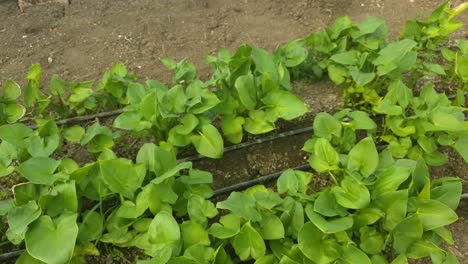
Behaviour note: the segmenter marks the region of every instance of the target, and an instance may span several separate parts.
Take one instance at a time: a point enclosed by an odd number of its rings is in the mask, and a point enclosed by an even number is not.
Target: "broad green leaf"
[[[71,103],[79,103],[83,102],[88,98],[93,95],[94,91],[92,89],[88,88],[74,88],[68,100]]]
[[[453,147],[463,158],[465,162],[468,162],[468,135],[462,135],[455,143],[453,146]]]
[[[209,233],[215,237],[221,239],[226,239],[234,236],[240,232],[240,218],[233,214],[230,214],[222,216],[221,217],[219,221],[220,223],[214,223],[208,230]]]
[[[354,146],[353,148],[349,153],[347,168],[352,171],[359,171],[365,177],[367,177],[373,173],[376,169],[379,161],[379,157],[373,140],[371,137],[367,137]]]
[[[224,149],[224,145],[223,140],[217,129],[211,124],[207,124],[202,127],[199,135],[195,135],[191,136],[191,140],[193,144],[199,153],[207,157],[214,158],[221,158],[223,154]]]
[[[314,135],[318,136],[316,137],[322,137],[331,140],[332,136],[341,137],[342,129],[341,123],[336,118],[325,112],[320,112],[322,113],[318,113],[314,120],[313,127],[314,131]]]
[[[187,99],[183,86],[179,85],[177,85],[166,91],[168,92],[164,95],[163,102],[163,106],[168,108],[170,112],[168,113],[172,114],[173,113],[180,114],[185,112],[185,110]]]
[[[308,52],[304,45],[305,45],[304,40],[300,39],[299,39],[287,43],[287,44],[280,48],[279,50],[281,53],[281,58],[283,62],[286,67],[294,67],[299,65],[307,58]]]
[[[30,255],[29,255],[27,251],[26,251],[22,253],[20,257],[16,260],[16,264],[47,264],[44,262],[34,258]]]
[[[182,244],[181,237],[181,232],[179,226],[177,222],[172,215],[164,211],[160,211],[154,218],[149,227],[148,233],[149,237],[149,241],[153,244],[158,248],[172,251],[172,255],[176,256],[180,253]]]
[[[335,196],[337,203],[346,208],[355,209],[360,209],[364,208],[368,206],[370,202],[370,196],[369,191],[365,185],[359,182],[351,176],[346,175],[341,182],[339,186],[335,186],[332,188],[332,192]]]
[[[211,218],[215,217],[218,213],[218,212],[214,205],[210,200],[206,200],[206,199],[198,195],[192,195],[188,200],[187,206],[187,210],[189,215],[192,220],[199,223],[200,224],[205,226],[207,222],[207,218]]]
[[[186,249],[194,245],[199,244],[209,246],[210,244],[210,240],[208,236],[208,232],[199,224],[193,221],[186,221],[181,224],[180,228],[181,228],[182,237],[184,244],[184,249]]]
[[[385,214],[384,219],[384,229],[390,232],[405,218],[407,213],[408,195],[408,189],[404,190],[401,190],[393,192],[388,192],[383,194],[376,198],[375,202],[378,208],[382,210]]]
[[[415,259],[419,259],[424,257],[428,257],[437,252],[442,252],[444,251],[432,242],[430,241],[416,241],[410,248],[407,253],[406,255],[410,258]]]
[[[21,94],[21,89],[19,85],[15,82],[11,80],[8,80],[6,83],[4,88],[3,89],[3,99],[10,101],[16,101],[19,97]]]
[[[0,201],[0,216],[5,216],[13,207],[13,200],[9,199],[11,200],[4,200]]]
[[[28,203],[20,206],[16,206],[11,209],[8,213],[7,219],[8,219],[9,228],[6,233],[9,240],[14,244],[20,244],[24,238],[29,225],[38,218],[40,217],[41,213],[41,208],[37,205],[35,201],[29,201]]]
[[[254,79],[253,75],[250,73],[247,75],[241,76],[236,79],[235,83],[235,87],[238,93],[241,102],[247,110],[253,110],[256,108],[257,100],[257,90]]]
[[[375,73],[371,72],[362,72],[356,68],[354,67],[350,67],[349,73],[350,71],[351,76],[356,83],[360,86],[364,86],[372,81],[375,77],[376,76]]]
[[[294,95],[288,92],[280,90],[269,92],[266,96],[262,98],[262,102],[267,106],[272,108],[267,110],[269,113],[273,112],[275,116],[287,120],[291,120],[298,117],[303,115],[308,111],[308,107],[306,105],[301,99]]]
[[[277,186],[279,194],[286,193],[293,195],[299,193],[305,193],[312,178],[312,174],[288,169],[280,175],[277,181]]]
[[[396,251],[401,254],[407,253],[412,244],[417,241],[421,239],[423,234],[423,225],[420,219],[417,215],[412,215],[401,222],[397,225],[393,231],[393,246]]]
[[[362,250],[368,254],[380,254],[381,252],[385,247],[385,242],[383,234],[380,233],[376,228],[370,227],[364,226],[366,227],[363,227],[359,230],[360,234],[360,242],[359,246]]]
[[[379,51],[379,56],[372,63],[378,67],[378,75],[382,76],[389,73],[397,68],[402,67],[405,69],[409,69],[415,61],[411,61],[407,66],[405,62],[409,57],[413,56],[412,49],[418,45],[415,41],[408,39],[404,39],[399,41],[389,43],[386,47]]]
[[[12,123],[16,122],[23,117],[26,112],[26,111],[25,107],[17,103],[11,103],[5,105],[4,112],[6,116],[6,120],[8,123]]]
[[[406,181],[411,174],[413,169],[409,167],[397,166],[393,166],[383,171],[377,175],[377,179],[375,183],[374,189],[372,193],[373,197],[378,196],[386,192],[391,192],[396,191],[401,184]]]
[[[84,135],[85,133],[85,129],[80,126],[76,125],[65,129],[64,132],[64,136],[67,141],[74,143],[79,143]]]
[[[264,50],[259,48],[253,47],[252,52],[252,56],[255,63],[256,71],[257,71],[263,74],[267,75],[275,82],[279,81],[278,71],[278,67],[271,56]]]
[[[52,95],[62,97],[66,95],[65,84],[65,83],[63,80],[62,81],[58,75],[53,75],[51,79],[49,88]]]
[[[77,241],[84,242],[89,242],[97,240],[101,237],[104,229],[104,223],[105,219],[102,215],[96,212],[92,211],[83,212],[82,221],[79,225],[79,230],[78,234]]]
[[[134,165],[130,160],[124,159],[115,159],[113,160],[103,160],[99,161],[99,167],[100,175],[106,184],[108,188],[114,192],[122,195],[127,198],[132,199],[134,196],[136,190],[140,188],[146,174],[146,170],[144,164],[138,164]]]
[[[343,247],[343,256],[342,258],[346,264],[353,264],[358,263],[367,264],[371,264],[371,260],[369,258],[366,253],[363,252],[359,249],[352,245],[348,245]]]
[[[232,116],[224,116],[222,120],[221,121],[221,128],[223,132],[226,137],[231,143],[236,144],[240,143],[242,141],[243,133],[243,124],[245,123],[245,119],[244,118],[240,116],[236,117]]]
[[[184,162],[180,163],[176,166],[172,168],[163,174],[157,177],[151,181],[154,184],[158,184],[164,182],[165,180],[176,176],[179,175],[181,170],[190,169],[192,168],[192,163],[188,162]]]
[[[303,226],[305,221],[304,216],[304,210],[303,205],[299,202],[291,198],[290,199],[286,198],[284,201],[284,206],[286,210],[283,213],[280,217],[286,232],[286,236],[291,236],[296,239],[300,230]]]
[[[117,117],[114,121],[112,125],[116,128],[126,130],[136,131],[140,131],[151,128],[153,126],[150,122],[142,120],[142,117],[140,113],[135,111],[127,111],[129,112],[124,112],[118,116]]]
[[[21,149],[22,148],[27,148],[28,144],[29,143],[25,140],[33,134],[33,130],[25,125],[20,123],[14,123],[16,124],[11,124],[0,126],[0,139],[9,143]]]
[[[336,84],[339,85],[343,83],[348,75],[348,73],[346,69],[342,66],[333,64],[330,64],[327,69],[329,78]]]
[[[266,251],[266,247],[263,239],[259,233],[251,226],[250,222],[246,222],[242,227],[239,234],[236,235],[232,241],[232,245],[236,253],[242,261],[244,261],[250,258],[257,259],[265,255]]]
[[[70,215],[63,215],[53,220],[48,216],[42,216],[32,224],[26,233],[25,239],[26,249],[31,256],[47,263],[56,264],[68,263],[72,257],[78,233],[78,227],[76,222],[77,216],[75,213]]]
[[[446,226],[458,220],[457,214],[450,208],[446,205],[436,200],[417,200],[415,203],[416,210],[416,214],[420,219],[423,225],[425,231],[430,230],[441,227]]]
[[[259,223],[258,231],[264,240],[270,240],[281,239],[285,237],[285,230],[282,222],[281,221],[277,216],[272,213],[268,212],[263,212],[262,215],[262,219]]]
[[[312,168],[316,171],[321,173],[323,172],[330,171],[338,169],[339,159],[339,155],[329,142],[329,141],[323,138],[319,138],[316,142],[314,148],[314,154],[310,156],[309,161]]]
[[[306,213],[311,222],[325,234],[332,234],[336,233],[350,229],[353,225],[353,218],[350,216],[333,218],[328,220],[323,217],[319,214],[314,211],[312,204],[309,203],[306,207]]]
[[[430,194],[432,199],[439,201],[451,208],[453,210],[457,210],[462,192],[462,184],[460,178],[451,177],[446,178],[441,178],[434,181],[432,183],[431,193]]]
[[[367,208],[363,208],[353,215],[354,223],[353,229],[354,228],[358,229],[365,226],[374,224],[384,216],[384,212],[377,208],[373,208],[369,207]]]
[[[354,129],[372,130],[377,128],[377,127],[376,123],[372,120],[366,112],[360,111],[353,111],[348,114],[348,116],[352,119],[350,122]]]
[[[27,75],[28,83],[24,91],[24,98],[25,106],[27,107],[31,107],[37,100],[41,98],[41,93],[39,89],[42,72],[42,68],[39,64],[35,64],[31,66]]]
[[[275,120],[269,120],[267,115],[265,111],[261,110],[255,110],[249,112],[249,117],[245,119],[244,129],[248,132],[252,134],[261,134],[266,133],[271,131],[275,128],[274,121],[277,121]]]
[[[339,205],[336,201],[335,197],[332,192],[328,191],[330,190],[321,191],[314,203],[314,211],[324,216],[330,217],[339,216],[337,215],[343,216],[347,214],[347,213],[346,209]]]
[[[333,239],[321,240],[324,235],[312,222],[307,222],[299,232],[298,240],[299,248],[304,255],[315,263],[332,263],[341,256],[341,252],[340,245]]]
[[[359,61],[359,57],[358,59],[359,54],[358,51],[354,50],[350,50],[352,51],[341,52],[343,53],[338,53],[330,57],[330,61],[331,60],[339,64],[346,65],[358,65]]]
[[[51,158],[45,157],[34,157],[20,164],[18,168],[19,173],[24,177],[30,181],[35,184],[41,184],[50,185],[58,179],[57,177],[54,177],[54,173],[60,164],[60,160],[55,160]]]
[[[438,64],[428,63],[423,63],[424,67],[428,70],[434,73],[441,75],[446,75],[444,67]]]
[[[136,160],[137,163],[144,163],[149,171],[154,172],[158,176],[162,175],[177,165],[177,163],[175,155],[154,144],[150,143],[145,143],[140,149],[137,155]]]
[[[244,193],[236,192],[232,192],[228,198],[224,201],[217,203],[217,208],[221,209],[225,209],[230,211],[237,216],[242,217],[249,220],[256,221],[260,221],[262,218],[260,214],[255,207],[256,203],[254,198]]]

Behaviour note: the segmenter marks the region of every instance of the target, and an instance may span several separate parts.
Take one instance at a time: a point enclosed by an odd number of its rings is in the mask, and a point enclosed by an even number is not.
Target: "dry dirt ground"
[[[34,63],[41,63],[44,74],[44,83],[48,83],[52,74],[58,74],[66,80],[86,80],[99,78],[107,68],[120,60],[142,79],[156,79],[166,82],[171,79],[171,75],[158,60],[162,57],[181,59],[186,58],[194,62],[202,78],[210,75],[210,68],[202,62],[205,54],[214,54],[221,48],[235,49],[243,43],[253,44],[272,51],[276,46],[296,38],[300,38],[330,25],[337,16],[347,15],[357,22],[368,16],[382,16],[387,22],[393,37],[397,36],[406,20],[429,15],[432,10],[444,1],[437,0],[233,0],[72,0],[70,6],[37,6],[28,8],[22,13],[17,9],[16,0],[0,0],[0,88],[8,78],[13,79],[24,85],[24,78],[30,65]],[[221,187],[305,163],[304,155],[300,150],[308,134],[273,143],[269,143],[226,155],[222,160],[214,161],[205,160],[196,162],[195,167],[212,171],[216,180],[215,188]],[[316,111],[331,111],[340,105],[339,91],[329,83],[321,83],[304,87],[298,92]],[[456,243],[450,250],[459,257],[461,263],[468,263],[468,206],[465,202],[459,209],[460,221],[452,226]],[[452,154],[450,164],[434,171],[437,177],[458,175],[468,180],[468,166],[460,159]],[[111,258],[103,258],[89,263],[117,263]],[[457,37],[464,37],[468,29],[467,25]],[[468,14],[461,19],[468,23]],[[303,120],[298,123],[308,123]]]

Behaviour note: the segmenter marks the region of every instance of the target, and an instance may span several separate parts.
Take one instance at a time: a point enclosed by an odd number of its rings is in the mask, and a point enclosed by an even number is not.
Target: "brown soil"
[[[346,15],[357,21],[371,15],[386,18],[392,36],[396,36],[406,20],[419,16],[426,16],[443,0],[294,0],[289,1],[273,0],[131,0],[73,0],[69,6],[36,6],[28,8],[21,14],[14,0],[0,0],[0,87],[9,79],[13,79],[24,85],[24,78],[30,65],[38,62],[43,66],[44,84],[48,83],[52,74],[58,74],[66,80],[81,80],[98,79],[108,67],[121,60],[142,79],[157,79],[168,83],[172,77],[159,61],[162,56],[180,59],[186,58],[194,62],[201,77],[208,77],[211,71],[203,61],[203,55],[214,54],[221,48],[234,49],[244,43],[253,44],[269,50],[292,39],[299,38],[330,25],[337,16]],[[214,189],[222,187],[305,163],[305,155],[300,150],[309,135],[305,134],[227,154],[220,160],[204,160],[196,162],[195,167],[211,171],[215,177]],[[340,106],[340,97],[337,88],[325,82],[312,85],[299,84],[298,94],[313,108],[310,116],[320,111],[332,111]],[[460,221],[451,226],[457,244],[449,249],[459,257],[460,263],[468,263],[467,211],[468,205],[464,202],[459,209]],[[451,155],[450,164],[434,170],[435,176],[460,176],[468,180],[468,166],[461,160]],[[288,123],[280,124],[278,128],[310,126],[309,116],[300,119],[293,124]],[[88,263],[127,263],[123,260],[104,258],[94,259]],[[73,157],[77,155],[71,147],[67,154]],[[468,14],[461,19],[468,23]],[[463,191],[468,192],[466,182]],[[465,28],[459,35],[464,36]]]

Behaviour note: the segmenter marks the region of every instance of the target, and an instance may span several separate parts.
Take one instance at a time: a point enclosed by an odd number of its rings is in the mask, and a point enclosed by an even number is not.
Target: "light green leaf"
[[[50,264],[60,264],[67,263],[72,258],[78,232],[78,227],[76,222],[77,216],[75,213],[70,215],[63,215],[53,220],[48,216],[42,216],[32,224],[26,233],[25,241],[26,249],[31,256],[35,258]]]
[[[457,214],[450,208],[446,205],[436,200],[418,200],[414,203],[417,209],[416,214],[420,219],[423,225],[425,231],[430,230],[441,227],[446,226],[458,220]]]
[[[140,188],[146,174],[146,170],[144,164],[138,164],[134,165],[130,160],[124,159],[116,159],[112,160],[103,160],[99,161],[99,167],[100,175],[106,184],[109,189],[116,193],[118,193],[129,199],[133,199],[136,190]]]
[[[283,224],[280,219],[275,215],[273,213],[267,212],[263,212],[262,215],[262,219],[259,223],[259,228],[257,229],[260,234],[264,240],[270,240],[281,239],[285,237],[285,230]]]
[[[37,205],[35,201],[29,201],[29,202],[20,206],[16,206],[11,209],[8,213],[8,220],[9,228],[6,233],[9,240],[14,244],[20,244],[24,238],[29,225],[38,218],[41,214],[41,208]]]
[[[208,236],[208,232],[199,224],[193,221],[185,221],[180,225],[183,240],[184,244],[184,249],[186,249],[194,245],[199,244],[209,246],[210,244],[210,240]]]
[[[323,172],[330,171],[338,169],[339,160],[339,156],[335,149],[331,145],[328,140],[323,138],[319,138],[316,142],[314,148],[314,154],[310,156],[309,161],[312,168],[316,171],[321,173]]]
[[[176,256],[180,253],[181,249],[181,232],[179,226],[177,222],[172,215],[164,211],[160,211],[154,218],[149,227],[148,232],[148,237],[149,241],[153,244],[159,249],[164,249],[172,251],[172,255]]]
[[[371,260],[369,258],[366,253],[363,252],[359,249],[352,245],[348,245],[343,247],[343,257],[344,263],[349,264],[353,264],[357,263],[362,264],[371,264]]]
[[[221,128],[223,132],[226,137],[231,143],[236,144],[240,143],[242,141],[243,133],[243,124],[245,123],[245,119],[244,118],[240,116],[236,117],[232,116],[224,116],[222,120],[221,121]]]
[[[230,211],[234,214],[241,217],[248,219],[248,220],[259,221],[262,219],[260,214],[257,210],[255,206],[256,206],[256,202],[254,198],[244,193],[236,192],[232,192],[228,198],[224,201],[217,203],[217,208],[221,209],[225,209]]]
[[[84,135],[85,133],[85,129],[80,126],[76,125],[65,129],[64,132],[64,136],[67,141],[74,143],[79,143]]]
[[[349,153],[347,168],[352,171],[359,171],[365,177],[369,176],[376,170],[379,160],[378,153],[373,140],[371,137],[367,137],[354,146],[352,150]]]
[[[247,110],[253,110],[256,108],[257,100],[257,90],[254,79],[253,75],[250,73],[249,74],[242,76],[238,77],[235,82],[235,87],[239,95],[240,100],[241,102]]]
[[[11,80],[8,80],[6,83],[4,88],[3,89],[3,98],[6,100],[16,101],[19,97],[21,94],[21,89],[19,85],[15,82]]]
[[[313,127],[314,131],[314,135],[318,136],[316,137],[322,137],[331,140],[332,136],[341,137],[342,129],[342,127],[340,121],[336,119],[336,118],[325,112],[320,112],[322,113],[318,113],[314,120]]]
[[[34,157],[20,164],[18,170],[22,176],[26,178],[35,184],[41,184],[50,185],[58,179],[53,175],[56,170],[62,161],[58,160],[55,160],[51,158],[45,157]]]
[[[152,143],[145,143],[140,149],[137,155],[136,160],[137,163],[144,163],[149,171],[154,172],[156,176],[160,176],[167,172],[172,168],[176,167],[177,163],[175,155]]]
[[[307,204],[305,211],[308,217],[315,226],[320,229],[323,233],[328,234],[332,234],[336,233],[350,229],[353,225],[353,219],[351,216],[341,217],[330,219],[326,219],[319,214],[315,212],[313,207],[311,203]]]
[[[240,232],[240,218],[237,216],[233,214],[229,214],[227,215],[221,216],[220,220],[218,221],[222,224],[216,223],[214,223],[208,230],[209,233],[215,237],[221,239],[226,239],[234,236]]]
[[[199,153],[207,157],[212,158],[221,158],[223,154],[224,149],[224,145],[223,140],[217,129],[211,124],[207,124],[202,127],[199,135],[195,135],[191,136],[191,139],[193,144]]]
[[[264,97],[262,98],[262,102],[267,106],[272,108],[266,111],[273,111],[274,115],[280,118],[287,120],[291,120],[298,117],[303,115],[308,111],[308,107],[306,105],[301,99],[294,95],[288,92],[280,90],[276,90],[269,93]]]
[[[332,192],[335,196],[337,203],[346,208],[355,209],[360,209],[364,208],[368,206],[370,202],[370,196],[369,191],[365,185],[359,182],[351,176],[346,175],[342,181],[341,180],[340,186],[335,186],[332,188]]]
[[[341,249],[339,244],[332,238],[324,240],[322,239],[324,235],[312,222],[307,222],[299,232],[298,240],[299,248],[304,255],[315,263],[332,263],[341,256]]]
[[[243,262],[251,257],[257,259],[265,255],[266,251],[266,247],[264,241],[259,233],[251,226],[250,222],[246,222],[241,229],[239,234],[237,234],[232,242],[232,245],[236,253]]]
[[[393,246],[396,251],[401,254],[407,253],[412,244],[417,241],[421,239],[423,234],[423,227],[422,223],[420,219],[417,215],[412,215],[401,222],[397,225],[393,231]]]

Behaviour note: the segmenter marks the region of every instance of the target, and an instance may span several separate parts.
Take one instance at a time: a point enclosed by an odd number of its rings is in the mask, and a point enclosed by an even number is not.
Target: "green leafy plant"
[[[175,85],[170,88],[157,81],[147,81],[146,86],[136,83],[132,83],[127,90],[127,95],[129,103],[124,112],[114,122],[114,127],[133,131],[145,135],[153,135],[159,144],[169,150],[174,150],[174,147],[182,147],[193,144],[199,153],[212,158],[218,158],[222,156],[223,148],[223,140],[217,129],[212,125],[213,115],[209,111],[220,102],[215,94],[208,89],[204,83],[195,78],[196,74],[193,67],[182,65],[187,65],[185,61],[180,62],[178,67],[176,62],[172,61],[174,65],[175,75],[174,79]],[[168,59],[165,59],[166,64],[170,64]]]
[[[2,94],[0,98],[0,124],[10,123],[14,123],[23,117],[26,111],[25,107],[18,103],[17,101],[21,94],[21,90],[18,84],[11,80],[6,83],[2,90]]]
[[[246,45],[241,46],[234,54],[227,50],[220,51],[218,57],[207,56],[206,61],[216,70],[208,84],[217,85],[216,93],[221,102],[214,110],[215,113],[222,115],[221,127],[224,134],[229,141],[233,143],[241,142],[244,130],[252,134],[260,134],[272,131],[275,127],[275,122],[280,118],[287,120],[291,120],[300,116],[308,111],[308,107],[297,97],[290,92],[291,88],[289,72],[286,65],[297,65],[304,59],[305,51],[301,50],[298,56],[295,52],[299,42],[293,42],[272,56],[264,50]]]
[[[467,148],[466,144],[468,135],[468,131],[464,119],[464,114],[465,108],[453,105],[444,93],[437,93],[431,83],[427,83],[422,89],[418,97],[413,97],[412,91],[401,82],[394,82],[389,87],[389,91],[382,101],[373,109],[378,113],[385,114],[385,131],[380,138],[389,144],[388,149],[393,156],[401,158],[406,157],[415,160],[422,158],[431,166],[438,166],[448,162],[447,154],[441,152],[440,146],[447,146],[454,149],[468,162]]]

